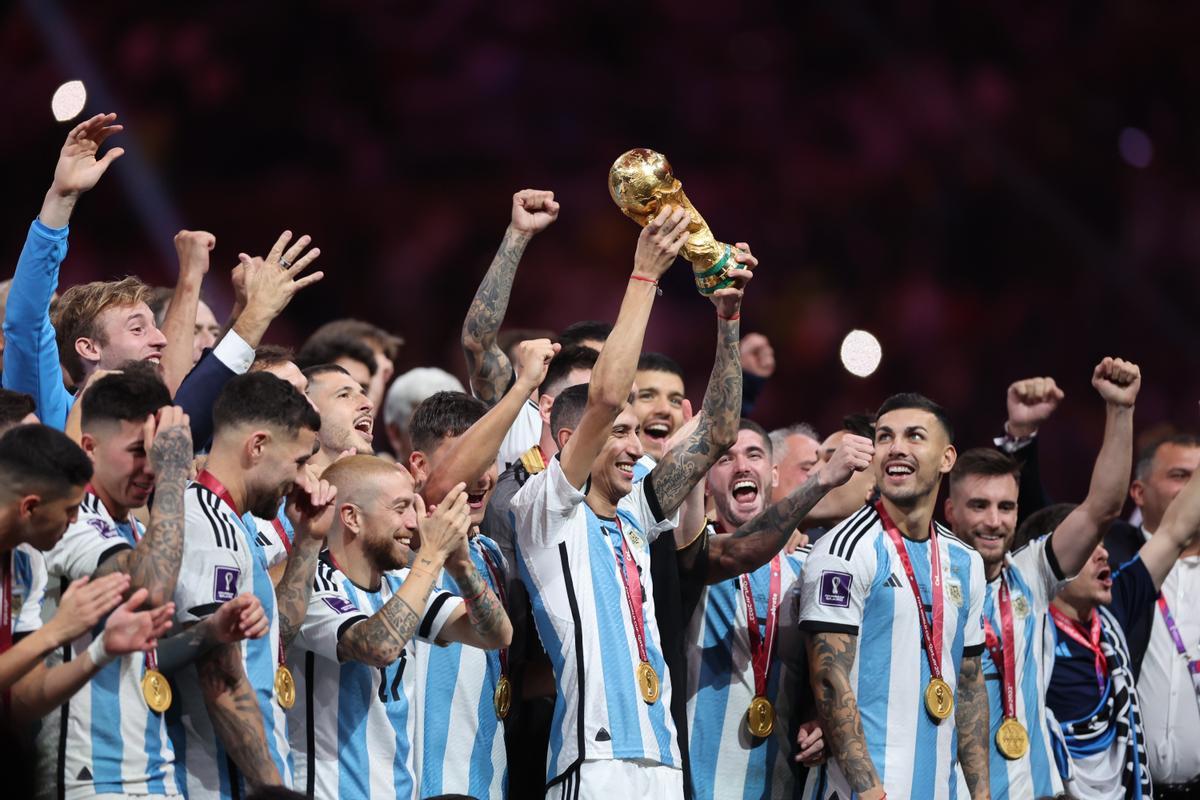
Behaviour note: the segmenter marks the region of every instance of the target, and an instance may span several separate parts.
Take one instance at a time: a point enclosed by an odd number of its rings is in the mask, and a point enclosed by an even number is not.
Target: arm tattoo
[[[298,534],[288,559],[284,573],[275,588],[281,640],[286,649],[299,630],[306,616],[319,554],[324,540]]]
[[[223,645],[200,657],[197,664],[200,683],[214,730],[239,770],[255,785],[275,785],[281,782],[277,769],[269,752],[261,713],[253,688],[246,677],[238,645]]]
[[[817,707],[817,712],[829,743],[829,747],[848,782],[856,792],[863,792],[879,784],[878,774],[870,757],[855,696],[850,683],[850,675],[855,659],[856,637],[848,634],[820,633],[810,636],[808,645],[811,668],[811,681]]]
[[[169,674],[199,658],[218,644],[215,638],[211,636],[212,625],[211,617],[203,620],[172,636],[158,640],[157,657],[159,669],[165,673]]]
[[[771,560],[784,546],[796,527],[827,492],[821,485],[817,475],[812,475],[803,484],[782,500],[766,509],[732,533],[711,537],[709,553],[709,582],[713,583],[753,571]]]
[[[738,349],[740,336],[739,322],[719,320],[718,346],[712,372],[702,404],[703,417],[692,435],[671,449],[648,476],[663,513],[669,516],[678,508],[689,492],[721,455],[736,439],[741,407],[742,387],[742,374]]]
[[[972,798],[988,797],[989,791],[989,710],[987,694],[981,670],[981,656],[963,658],[960,670],[956,702],[955,719],[958,737],[958,758]]]
[[[338,644],[338,657],[343,661],[356,661],[375,667],[388,665],[396,661],[416,632],[421,617],[401,594],[397,593],[388,600],[379,611],[367,619],[350,627],[341,638]],[[423,608],[432,590],[432,582],[415,598],[408,598]]]
[[[454,576],[464,598],[468,598],[465,603],[469,620],[473,629],[484,641],[496,641],[500,636],[501,629],[508,623],[507,613],[493,591],[484,580],[474,564],[469,564],[461,576]]]
[[[474,297],[463,324],[462,342],[467,362],[471,389],[475,396],[490,406],[498,402],[505,391],[512,374],[511,364],[503,351],[497,346],[497,333],[505,315],[517,267],[530,238],[514,231],[510,225],[490,266]]]
[[[128,573],[131,579],[129,593],[145,587],[149,592],[148,607],[158,607],[173,597],[182,558],[184,543],[184,491],[193,459],[190,433],[185,427],[172,427],[160,433],[152,443],[150,457],[157,474],[150,524],[137,546],[106,560],[97,570],[94,578],[110,572],[122,571]]]

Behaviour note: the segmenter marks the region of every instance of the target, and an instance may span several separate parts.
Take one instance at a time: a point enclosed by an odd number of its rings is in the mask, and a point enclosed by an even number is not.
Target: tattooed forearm
[[[689,492],[723,453],[736,441],[740,416],[742,392],[742,374],[739,354],[740,324],[737,320],[718,320],[718,343],[714,365],[702,404],[702,418],[696,429],[688,438],[671,449],[648,476],[663,513],[669,516],[678,508]]]
[[[157,655],[159,669],[168,674],[194,661],[212,649],[219,643],[212,633],[212,617],[205,619],[170,637],[158,640]]]
[[[303,535],[298,531],[284,572],[275,588],[281,640],[285,649],[294,638],[305,618],[310,598],[318,557],[325,540]]]
[[[959,676],[955,713],[955,719],[958,737],[958,757],[971,797],[975,800],[989,797],[989,723],[988,700],[981,668],[981,659],[979,655],[963,659]]]
[[[505,610],[493,591],[486,583],[474,564],[469,563],[453,576],[464,598],[469,621],[481,645],[490,648],[507,646],[511,639],[512,630],[510,621]]]
[[[190,429],[176,425],[161,432],[154,439],[149,456],[156,473],[154,502],[151,511],[150,524],[140,542],[131,550],[124,551],[106,560],[99,568],[94,577],[116,571],[126,572],[131,578],[129,593],[145,587],[149,593],[147,604],[151,607],[160,606],[172,598],[179,573],[184,543],[184,491],[193,459]]]
[[[817,475],[811,475],[807,481],[782,500],[766,509],[732,533],[710,537],[708,579],[710,584],[750,572],[769,562],[784,546],[801,521],[828,491],[819,481]]]
[[[355,661],[374,667],[386,666],[395,662],[416,632],[421,617],[413,608],[424,608],[432,588],[432,581],[424,581],[422,586],[418,587],[414,576],[404,582],[400,592],[391,597],[378,612],[347,630],[338,643],[338,658],[343,661]]]
[[[245,674],[238,645],[223,645],[201,656],[197,663],[199,680],[214,730],[237,767],[251,783],[258,786],[281,784],[280,776],[268,749],[261,711],[258,705],[255,693]]]
[[[506,312],[513,283],[520,259],[530,240],[529,236],[517,232],[510,226],[506,231],[501,244],[487,272],[474,297],[463,324],[461,340],[466,358],[471,388],[476,397],[490,405],[498,401],[503,394],[512,375],[512,367],[505,353],[497,346],[496,337]]]
[[[808,637],[808,652],[811,669],[811,683],[817,707],[817,711],[829,748],[850,785],[857,793],[866,791],[880,784],[877,772],[870,757],[855,696],[850,683],[850,676],[855,659],[856,637],[848,634],[819,633]]]

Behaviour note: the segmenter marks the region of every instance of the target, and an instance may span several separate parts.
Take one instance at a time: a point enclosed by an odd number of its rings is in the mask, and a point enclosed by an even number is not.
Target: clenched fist
[[[1017,438],[1025,438],[1034,434],[1038,429],[1054,412],[1065,396],[1052,377],[1036,377],[1018,381],[1009,386],[1007,396],[1008,421],[1006,427],[1009,434]]]
[[[1140,369],[1136,364],[1119,358],[1105,357],[1093,370],[1092,384],[1107,404],[1123,407],[1133,407],[1140,388]]]

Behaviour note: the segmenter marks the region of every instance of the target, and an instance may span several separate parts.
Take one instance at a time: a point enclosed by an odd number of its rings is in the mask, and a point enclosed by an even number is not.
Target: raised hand
[[[322,479],[316,479],[307,474],[303,474],[297,481],[287,502],[286,512],[298,535],[303,535],[310,538],[324,539],[331,529],[335,511],[336,487]]]
[[[148,416],[143,429],[143,441],[152,472],[156,475],[175,473],[182,478],[186,478],[192,465],[193,457],[192,441],[189,417],[180,406],[164,406],[155,414]]]
[[[284,231],[265,258],[250,256],[244,253],[239,254],[242,275],[234,277],[235,283],[240,280],[244,287],[245,307],[239,316],[235,327],[242,338],[253,347],[257,347],[268,325],[285,309],[298,291],[321,280],[324,276],[323,272],[317,271],[303,277],[297,277],[321,255],[319,248],[307,249],[312,239],[305,234],[289,247],[292,237],[291,231]]]
[[[514,194],[513,198],[511,226],[517,232],[526,236],[532,236],[546,229],[556,220],[561,206],[556,202],[552,191],[525,189]]]
[[[831,488],[843,485],[848,482],[854,473],[863,471],[869,467],[874,455],[874,445],[871,439],[854,434],[846,433],[828,461],[820,465],[818,473],[818,481],[823,487]]]
[[[690,216],[685,208],[665,205],[654,218],[641,230],[635,255],[634,275],[658,281],[674,262],[689,235]]]
[[[171,627],[175,609],[174,602],[169,602],[158,608],[138,612],[148,597],[148,590],[143,588],[134,592],[128,600],[118,606],[107,619],[104,631],[104,649],[109,655],[118,656],[152,649],[157,646],[157,642]]]
[[[1006,427],[1008,434],[1018,438],[1030,437],[1054,412],[1065,396],[1052,377],[1034,377],[1014,382],[1009,388],[1007,394],[1008,421]]]
[[[561,350],[561,345],[544,339],[527,340],[518,343],[515,350],[516,368],[519,383],[530,391],[540,386],[545,377],[551,360]]]
[[[749,333],[742,337],[739,347],[740,351],[741,365],[744,373],[766,379],[772,376],[776,367],[774,351],[769,341],[765,335],[758,333]]]
[[[52,228],[61,228],[68,224],[76,201],[81,194],[93,188],[112,163],[124,154],[123,148],[113,147],[102,158],[97,158],[101,145],[112,135],[121,131],[123,127],[115,123],[116,113],[97,115],[75,126],[68,134],[57,161],[51,186],[47,193],[39,218],[42,223]]]
[[[753,270],[758,264],[758,260],[751,254],[749,245],[743,242],[738,242],[736,248],[734,259],[738,266],[728,272],[727,277],[733,281],[733,285],[716,291],[709,297],[716,307],[718,315],[725,319],[735,319],[740,313],[740,309],[746,286],[753,277]]]
[[[1140,369],[1136,364],[1119,358],[1105,357],[1093,370],[1092,384],[1107,404],[1132,408],[1140,388]]]
[[[439,555],[444,561],[465,547],[470,526],[470,511],[465,490],[465,483],[460,482],[452,488],[432,513],[427,513],[424,503],[419,494],[415,498],[420,543],[420,550]]]
[[[94,627],[107,614],[119,605],[130,584],[130,577],[123,573],[111,573],[95,580],[85,577],[73,581],[63,594],[57,611],[46,626],[54,629],[58,642],[66,644]]]
[[[270,622],[259,599],[253,593],[245,593],[220,605],[211,617],[212,633],[217,642],[223,644],[231,644],[246,639],[259,639],[269,631]]]
[[[213,234],[203,231],[180,230],[174,238],[174,242],[180,266],[181,272],[203,276],[208,272],[210,253],[214,249],[216,241]]]

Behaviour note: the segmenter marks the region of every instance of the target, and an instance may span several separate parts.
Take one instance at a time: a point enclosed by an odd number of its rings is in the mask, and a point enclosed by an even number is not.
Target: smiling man
[[[635,379],[635,389],[632,407],[640,422],[640,437],[646,454],[658,461],[666,451],[669,438],[684,424],[683,404],[685,397],[684,376],[681,366],[671,358],[660,353],[646,353],[640,357]]]

